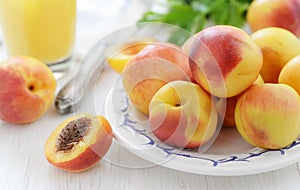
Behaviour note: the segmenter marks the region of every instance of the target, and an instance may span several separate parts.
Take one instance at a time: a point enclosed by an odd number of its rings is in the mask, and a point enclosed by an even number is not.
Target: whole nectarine
[[[298,94],[290,85],[267,83],[262,85],[258,84],[253,85],[243,93],[237,102],[235,112],[235,120],[237,129],[243,138],[251,144],[258,147],[268,149],[279,149],[288,146],[295,140],[296,140],[300,133],[300,99]]]
[[[182,148],[196,148],[206,143],[213,135],[216,130],[218,119],[216,108],[214,106],[211,96],[198,85],[187,81],[173,81],[166,84],[157,91],[150,102],[149,109],[149,124],[152,131],[155,136],[162,141],[167,144]]]
[[[17,57],[12,57],[0,63],[0,119],[10,123],[21,124],[33,122],[43,116],[53,102],[56,88],[56,81],[50,69],[42,62],[34,58],[26,56],[15,56]]]
[[[236,27],[223,25],[218,25],[216,26],[208,27],[201,31],[191,38],[192,42],[189,39],[185,47],[189,47],[190,61],[189,61],[194,80],[214,96],[225,98],[234,96],[240,93],[251,85],[255,81],[258,76],[262,66],[263,60],[261,49],[257,45],[246,32]]]
[[[298,93],[300,95],[300,58],[300,54],[289,61],[282,69],[279,75],[278,83],[286,84],[294,88]]]
[[[119,73],[121,73],[123,70],[125,66],[131,58],[132,58],[140,51],[144,48],[151,42],[153,42],[153,40],[151,39],[146,40],[145,38],[145,41],[138,41],[127,43],[123,45],[119,46],[115,46],[109,47],[106,51],[106,58],[108,63],[113,70]]]
[[[300,53],[300,43],[297,38],[294,34],[285,29],[274,27],[267,28],[261,29],[252,34],[251,37],[257,45],[261,48],[263,55],[263,66],[260,72],[265,82],[272,83],[278,83],[278,77],[281,70],[286,63],[291,59]]]
[[[300,38],[300,11],[299,13],[300,5],[300,0],[254,0],[250,5],[248,9],[246,18],[253,32],[254,32],[263,28],[272,27],[279,27],[288,30]]]
[[[123,73],[123,77],[122,79],[124,88],[134,106],[138,108],[142,113],[148,114],[149,112],[148,108],[151,100],[156,91],[165,84],[172,81],[176,80],[180,80],[191,81],[192,76],[188,61],[189,57],[181,48],[173,44],[169,43],[155,43],[147,46],[143,49],[135,56],[131,59],[129,61],[125,67]]]

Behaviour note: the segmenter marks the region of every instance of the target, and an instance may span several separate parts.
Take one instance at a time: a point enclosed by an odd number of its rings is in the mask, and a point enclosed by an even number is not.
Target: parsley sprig
[[[161,6],[167,10],[164,12],[160,12],[152,10],[144,13],[142,17],[138,22],[161,22],[170,24],[178,26],[184,29],[193,34],[212,24],[225,24],[240,27],[244,26],[246,19],[246,12],[250,3],[253,1],[251,0],[166,0]],[[185,40],[186,36],[180,37],[175,33],[171,36],[177,45],[178,44]]]

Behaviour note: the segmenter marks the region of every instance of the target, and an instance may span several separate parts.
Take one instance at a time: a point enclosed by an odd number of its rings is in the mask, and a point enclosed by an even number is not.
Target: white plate
[[[234,128],[223,128],[216,140],[210,148],[204,153],[200,154],[195,150],[183,150],[169,146],[159,141],[149,130],[148,125],[147,117],[134,109],[123,89],[121,79],[119,78],[110,92],[106,101],[105,113],[113,128],[114,134],[117,140],[135,154],[140,157],[155,164],[173,169],[191,173],[211,175],[222,176],[232,176],[254,174],[270,171],[284,167],[294,163],[300,160],[300,138],[291,145],[283,149],[269,151],[253,147],[243,140]]]

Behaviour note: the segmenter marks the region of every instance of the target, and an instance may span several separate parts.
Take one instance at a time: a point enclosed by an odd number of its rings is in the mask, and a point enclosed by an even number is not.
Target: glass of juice
[[[7,56],[26,55],[34,57],[42,61],[51,68],[51,66],[62,64],[67,61],[71,57],[73,50],[75,38],[76,10],[76,0],[0,0],[0,26],[2,33],[4,46]]]

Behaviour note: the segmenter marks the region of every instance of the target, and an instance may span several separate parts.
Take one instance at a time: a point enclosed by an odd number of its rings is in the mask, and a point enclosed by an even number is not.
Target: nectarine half
[[[111,127],[108,121],[102,116],[95,116],[88,114],[81,114],[70,118],[66,120],[55,129],[49,137],[45,145],[44,149],[47,160],[53,165],[61,169],[72,172],[78,172],[87,170],[94,166],[106,153],[109,149],[111,145],[113,136]]]

